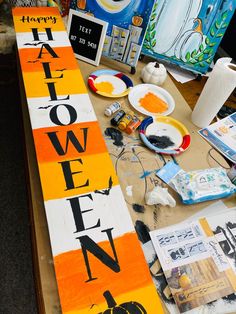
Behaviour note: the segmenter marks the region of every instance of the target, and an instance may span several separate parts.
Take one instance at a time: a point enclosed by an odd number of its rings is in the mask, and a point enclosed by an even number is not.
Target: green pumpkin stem
[[[155,68],[159,68],[159,63],[157,61],[155,64]]]
[[[108,290],[104,292],[103,295],[106,300],[108,307],[108,308],[112,308],[116,306],[117,303],[115,301],[113,297],[110,292],[110,290],[109,292]]]

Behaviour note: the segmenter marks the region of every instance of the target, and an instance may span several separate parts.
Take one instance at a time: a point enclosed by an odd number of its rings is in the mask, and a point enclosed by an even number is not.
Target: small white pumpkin
[[[141,72],[141,79],[142,79],[144,83],[148,83],[158,85],[162,85],[164,82],[167,76],[167,72],[165,66],[156,62],[151,62],[144,66]]]

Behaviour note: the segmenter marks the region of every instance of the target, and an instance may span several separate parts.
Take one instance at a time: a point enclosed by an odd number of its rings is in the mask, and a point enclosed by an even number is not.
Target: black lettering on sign
[[[82,214],[89,212],[93,210],[93,208],[85,210],[82,210],[80,204],[80,198],[89,198],[92,202],[93,200],[92,195],[90,194],[85,195],[77,196],[73,198],[67,199],[70,203],[72,210],[75,223],[76,227],[76,231],[74,233],[80,232],[82,231],[100,227],[100,219],[98,219],[97,223],[94,225],[86,228],[84,224],[83,218]]]
[[[45,79],[49,79],[53,78],[54,79],[59,78],[63,78],[63,72],[60,76],[56,77],[52,77],[51,71],[50,69],[50,65],[48,65],[52,62],[42,62],[43,67],[45,74]]]
[[[67,100],[71,97],[69,95],[65,98],[58,99],[57,96],[55,88],[55,82],[46,82],[46,84],[47,84],[50,96],[51,100],[50,98],[51,101],[63,100]],[[57,124],[60,125],[64,125],[62,124]]]
[[[111,246],[114,257],[114,259],[109,256],[101,247],[88,236],[87,235],[76,238],[80,241],[83,254],[87,270],[87,272],[89,279],[85,281],[87,282],[98,279],[96,277],[92,277],[92,274],[89,262],[89,260],[87,250],[91,253],[104,264],[112,270],[117,273],[120,272],[120,267],[118,261],[118,259],[113,240],[111,230],[112,232],[113,228],[108,228],[110,229],[102,230],[102,232],[107,232],[107,236]]]
[[[47,40],[49,41],[54,40],[52,34],[51,28],[45,28],[46,34],[41,32],[40,33],[38,32],[38,28],[33,28],[31,29],[32,31],[33,36],[34,40],[34,41],[38,41],[40,40],[39,35],[40,34],[40,36],[45,36],[45,35],[47,36]]]
[[[56,105],[52,108],[51,109],[49,115],[52,122],[57,125],[63,126],[72,124],[76,121],[77,117],[77,113],[74,107],[70,105],[66,104],[59,104],[61,105]],[[68,123],[63,123],[58,116],[58,108],[62,106],[66,108],[68,112],[70,120]],[[66,97],[67,100],[69,98],[69,94],[67,99]],[[55,99],[53,100],[57,100],[59,99]],[[66,99],[61,99],[64,100]],[[50,84],[49,82],[48,84]]]
[[[81,153],[86,151],[87,137],[88,132],[88,128],[80,128],[81,131],[82,129],[83,135],[83,147],[72,130],[66,132],[66,141],[65,148],[63,148],[57,136],[58,131],[50,132],[46,132],[58,155],[62,156],[67,154],[68,148],[69,143],[71,142],[75,148],[79,153]]]
[[[39,54],[37,58],[42,58],[42,54],[50,53],[53,58],[59,58],[58,56],[49,44],[45,43],[43,43],[40,50]],[[47,52],[43,52],[44,47],[47,51]]]
[[[81,188],[87,186],[89,186],[89,179],[87,179],[85,183],[81,185],[77,186],[74,185],[73,176],[73,175],[82,173],[82,171],[80,171],[72,172],[70,164],[72,162],[78,162],[83,165],[83,163],[81,159],[74,159],[76,160],[72,160],[60,162],[58,163],[61,164],[65,180],[66,184],[66,188],[65,191],[77,188]]]

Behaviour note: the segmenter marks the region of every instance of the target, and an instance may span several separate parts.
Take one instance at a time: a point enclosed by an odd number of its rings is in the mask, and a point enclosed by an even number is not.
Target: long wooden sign
[[[59,293],[63,313],[138,313],[159,314],[163,313],[161,303],[154,286],[120,188],[117,177],[108,153],[80,71],[65,30],[63,22],[56,8],[22,8],[13,8],[13,14],[20,60],[32,128],[44,200]]]

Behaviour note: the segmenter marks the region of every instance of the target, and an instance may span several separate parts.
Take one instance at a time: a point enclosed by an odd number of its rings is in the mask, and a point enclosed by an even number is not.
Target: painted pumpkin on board
[[[143,18],[140,16],[134,16],[133,15],[132,20],[133,25],[138,27],[142,25],[143,21]]]
[[[159,64],[156,62],[151,62],[144,66],[141,72],[141,77],[144,83],[148,83],[158,85],[162,85],[164,82],[167,76],[167,72],[165,67],[163,64]]]
[[[106,300],[108,307],[104,312],[100,312],[99,314],[147,314],[146,310],[144,308],[140,303],[133,301],[126,302],[119,305],[118,306],[110,292],[108,290],[104,292],[103,295]]]
[[[77,3],[77,7],[80,9],[84,10],[86,6],[86,0],[78,0]]]

